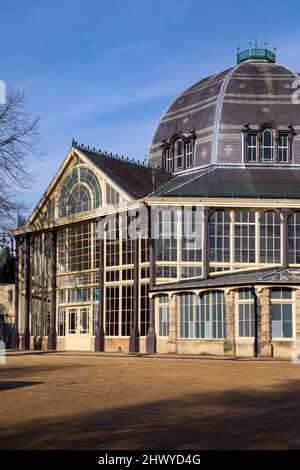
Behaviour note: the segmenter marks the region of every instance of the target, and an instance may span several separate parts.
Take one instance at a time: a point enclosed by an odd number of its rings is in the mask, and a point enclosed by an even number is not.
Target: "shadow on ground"
[[[1,382],[0,380],[0,391],[11,390],[19,388],[24,387],[41,384],[43,382],[31,381],[7,381]]]
[[[104,401],[108,401],[107,409],[90,413],[57,418],[30,420],[17,427],[0,429],[0,449],[154,449],[300,449],[300,379],[280,383],[267,391],[246,391],[236,390],[214,393],[197,393],[168,400],[163,399],[134,406],[122,406],[109,410],[109,397],[101,395],[100,389],[98,398],[99,406],[104,407]]]
[[[7,365],[2,370],[0,367],[0,371],[3,377],[8,378],[17,378],[21,376],[26,378],[27,375],[31,376],[32,374],[37,375],[44,372],[48,373],[52,372],[56,373],[58,370],[62,369],[66,371],[73,369],[77,371],[81,369],[91,367],[87,364],[79,364],[81,365],[75,364],[43,364],[45,365],[37,364],[30,364],[27,366],[11,366]]]

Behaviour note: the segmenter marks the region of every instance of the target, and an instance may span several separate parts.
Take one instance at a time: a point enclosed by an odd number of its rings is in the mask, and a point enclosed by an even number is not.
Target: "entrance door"
[[[89,307],[71,307],[67,308],[67,323],[66,346],[66,350],[90,350],[90,317]]]

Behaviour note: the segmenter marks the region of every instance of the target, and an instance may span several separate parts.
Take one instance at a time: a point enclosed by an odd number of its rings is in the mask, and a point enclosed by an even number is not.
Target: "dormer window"
[[[192,132],[188,134],[183,134],[174,136],[169,143],[165,141],[164,142],[161,147],[163,151],[163,166],[166,171],[170,173],[176,172],[182,170],[192,168],[194,163],[194,154],[195,132]]]
[[[287,162],[288,160],[288,135],[286,134],[280,134],[278,140],[278,161],[281,162]]]
[[[178,139],[174,144],[174,157],[175,167],[174,165],[175,171],[183,168],[183,144],[181,139]]]
[[[173,159],[172,155],[171,150],[170,148],[166,148],[165,151],[165,167],[167,172],[172,173],[173,171]]]
[[[189,140],[189,142],[185,143],[185,154],[186,168],[191,168],[193,163],[193,155],[192,148],[192,144]]]
[[[266,162],[270,162],[274,161],[274,132],[270,129],[266,128],[262,133],[261,144],[261,161]]]
[[[242,131],[244,135],[244,158],[246,163],[254,163],[258,162],[269,163],[275,162],[282,163],[288,163],[291,159],[291,143],[294,132],[291,126],[289,131],[280,131],[275,128],[265,126],[256,131],[250,130],[247,124],[247,130],[243,129]]]
[[[257,160],[257,136],[254,134],[250,134],[248,135],[247,144],[247,161],[250,162],[256,162]]]

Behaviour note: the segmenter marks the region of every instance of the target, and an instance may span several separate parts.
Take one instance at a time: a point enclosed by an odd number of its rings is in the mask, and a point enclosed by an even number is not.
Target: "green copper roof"
[[[237,62],[238,64],[247,60],[252,59],[256,60],[263,59],[264,59],[270,62],[275,63],[276,61],[276,57],[275,53],[272,52],[267,49],[263,48],[251,48],[237,53]]]

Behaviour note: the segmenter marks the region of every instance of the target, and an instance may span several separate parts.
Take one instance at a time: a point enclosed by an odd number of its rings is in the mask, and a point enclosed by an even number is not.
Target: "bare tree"
[[[40,140],[40,135],[38,129],[38,118],[32,119],[26,109],[26,100],[23,94],[17,91],[8,91],[6,98],[5,104],[0,104],[0,228],[5,229],[12,225],[18,213],[24,210],[24,206],[19,200],[22,190],[27,189],[31,186],[34,178],[32,173],[28,169],[27,159],[28,155],[33,154],[37,156],[42,156],[38,149],[38,144]]]

